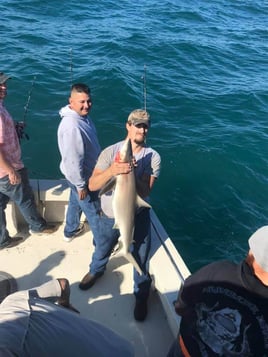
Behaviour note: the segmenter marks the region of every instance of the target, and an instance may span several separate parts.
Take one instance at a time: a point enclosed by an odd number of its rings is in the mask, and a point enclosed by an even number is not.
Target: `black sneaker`
[[[86,290],[92,287],[95,283],[104,273],[105,272],[99,272],[95,274],[93,274],[87,273],[83,278],[79,285],[79,288],[82,290]]]
[[[147,315],[147,299],[138,299],[137,297],[134,311],[134,317],[136,321],[144,321]]]
[[[2,245],[0,246],[0,250],[3,249],[7,248],[11,248],[14,247],[23,242],[24,238],[22,237],[15,237],[13,238],[9,238],[9,240]]]
[[[63,239],[64,241],[69,242],[70,242],[76,237],[83,233],[85,228],[84,223],[80,223],[78,228],[76,230],[71,237],[68,237],[64,236]]]

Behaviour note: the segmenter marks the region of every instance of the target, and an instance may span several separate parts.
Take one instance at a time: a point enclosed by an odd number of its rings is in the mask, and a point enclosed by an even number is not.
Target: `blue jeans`
[[[4,246],[6,242],[10,239],[8,230],[6,228],[6,219],[5,210],[8,203],[10,199],[15,202],[24,218],[29,225],[29,228],[33,231],[42,231],[46,225],[46,221],[42,217],[38,211],[35,203],[33,191],[30,185],[26,167],[18,171],[21,176],[21,183],[16,185],[12,185],[10,184],[8,176],[6,176],[0,179],[0,246]]]
[[[64,230],[64,235],[67,237],[72,237],[79,225],[82,212],[84,213],[88,222],[94,238],[95,239],[98,232],[99,221],[100,207],[100,202],[98,196],[98,192],[91,192],[90,190],[84,200],[80,200],[78,194],[76,187],[68,181],[68,184],[70,188],[70,194],[67,212],[66,217],[66,224]]]
[[[131,246],[131,251],[135,259],[136,259],[144,273],[141,275],[133,268],[134,288],[134,294],[137,299],[148,299],[151,283],[151,279],[148,270],[148,259],[151,242],[151,234],[150,230],[151,226],[150,221],[150,213],[149,209],[145,208],[138,213],[135,218],[134,242]],[[119,229],[113,229],[114,219],[107,217],[104,213],[100,217],[99,232],[98,236],[94,238],[95,249],[90,266],[90,273],[95,274],[99,272],[104,272],[113,248],[116,244],[120,235]]]

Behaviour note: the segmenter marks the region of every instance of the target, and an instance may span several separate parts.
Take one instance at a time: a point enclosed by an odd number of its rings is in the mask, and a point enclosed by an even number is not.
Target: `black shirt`
[[[176,311],[182,316],[180,332],[186,347],[192,357],[201,356],[253,356],[262,357],[268,353],[268,288],[254,275],[252,270],[245,261],[237,265],[228,261],[220,261],[206,266],[187,278],[176,306]]]

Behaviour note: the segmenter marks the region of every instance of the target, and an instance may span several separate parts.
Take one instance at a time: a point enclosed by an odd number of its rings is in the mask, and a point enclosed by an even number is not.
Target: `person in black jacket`
[[[246,258],[238,264],[227,261],[220,261],[209,264],[188,277],[178,296],[175,306],[176,313],[181,316],[180,330],[177,339],[171,347],[167,357],[189,356],[193,357],[202,356],[261,356],[268,355],[268,233],[268,226],[263,226],[252,235],[249,240],[249,251]]]

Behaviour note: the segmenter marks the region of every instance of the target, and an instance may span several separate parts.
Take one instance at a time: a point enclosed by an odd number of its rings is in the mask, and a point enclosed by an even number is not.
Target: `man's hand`
[[[133,165],[130,163],[126,163],[114,161],[110,167],[110,169],[113,177],[114,176],[121,174],[127,174],[131,172],[133,168]]]
[[[137,166],[135,158],[133,158],[131,162],[128,163],[120,161],[120,152],[117,152],[113,163],[111,164],[110,169],[113,176],[115,176],[121,174],[127,174],[131,172],[133,168],[133,167]]]
[[[8,175],[11,186],[12,185],[20,184],[21,182],[21,177],[19,173],[13,169],[13,170],[10,171]]]
[[[26,123],[21,121],[20,122],[16,121],[15,123],[15,127],[19,140],[24,139],[22,138],[27,138],[25,139],[29,140],[29,137],[27,133],[26,134],[24,130],[26,126]]]
[[[84,200],[88,193],[88,192],[87,188],[85,188],[81,190],[78,190],[78,195],[80,200]]]

